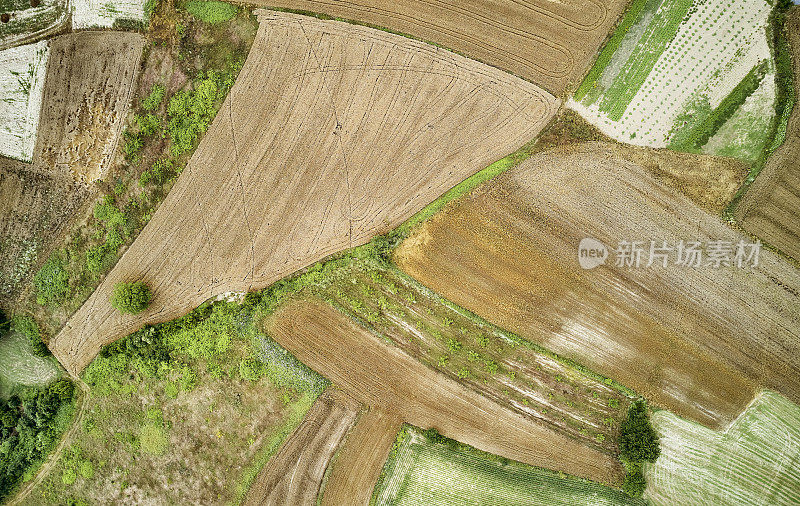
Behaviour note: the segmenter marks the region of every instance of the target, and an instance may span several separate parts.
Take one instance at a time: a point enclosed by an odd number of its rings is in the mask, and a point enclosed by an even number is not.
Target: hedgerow
[[[34,277],[34,284],[36,291],[36,300],[39,305],[55,306],[64,300],[69,293],[69,275],[65,267],[64,261],[61,254],[56,253],[51,256]]]

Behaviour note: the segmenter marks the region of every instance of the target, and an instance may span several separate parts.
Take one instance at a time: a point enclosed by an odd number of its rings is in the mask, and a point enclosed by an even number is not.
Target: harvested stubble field
[[[393,453],[384,468],[385,477],[376,487],[371,505],[413,505],[440,506],[462,505],[478,506],[486,504],[501,505],[537,505],[560,506],[587,505],[602,506],[621,505],[642,506],[645,501],[631,498],[619,491],[580,479],[496,457],[454,441],[438,441],[415,427],[405,426],[398,436]]]
[[[404,421],[420,427],[433,427],[444,435],[488,452],[532,465],[558,470],[605,484],[620,485],[622,470],[616,459],[512,411],[428,367],[395,346],[385,342],[379,337],[321,300],[299,299],[285,302],[264,323],[266,332],[303,362],[329,379],[363,404],[396,413]]]
[[[140,67],[140,62],[145,39],[138,33],[88,31],[59,36],[50,41],[50,54],[46,79],[37,147],[34,156],[34,164],[66,175],[70,174],[77,180],[88,183],[103,178],[116,153],[122,127],[131,101]]]
[[[800,262],[800,163],[800,107],[796,103],[788,122],[785,141],[771,156],[762,170],[738,205],[735,214],[737,220],[745,230],[761,238],[784,253]],[[800,90],[800,8],[795,7],[787,19],[785,32],[791,46],[793,60],[794,90]]]
[[[321,506],[338,506],[344,504],[368,504],[384,464],[391,450],[397,434],[401,427],[402,419],[398,414],[371,407],[368,411],[361,414],[356,425],[347,436],[330,465],[330,470],[322,493]]]
[[[342,441],[356,422],[359,412],[359,404],[340,391],[330,388],[317,399],[300,424],[286,440],[281,448],[262,469],[249,489],[243,504],[249,506],[268,504],[313,504],[319,495],[325,474],[330,462]]]
[[[257,289],[330,254],[361,243],[392,228],[452,186],[535,136],[555,113],[559,101],[538,87],[502,72],[426,44],[365,27],[281,13],[261,12],[259,31],[241,73],[200,145],[158,211],[108,276],[49,345],[68,370],[81,371],[103,345],[149,322],[169,320],[219,293]],[[150,284],[155,297],[148,310],[137,317],[119,315],[108,300],[114,283],[141,278]]]
[[[439,44],[475,59],[511,72],[541,86],[557,96],[581,80],[610,29],[626,7],[627,1],[571,0],[560,2],[551,2],[544,0],[494,0],[487,2],[476,0],[403,0],[392,2],[381,0],[246,0],[258,5],[315,12],[386,28]]]
[[[655,463],[646,465],[647,486],[644,497],[655,505],[691,504],[743,505],[748,504],[773,504],[787,505],[800,503],[800,417],[800,406],[773,392],[762,392],[725,432],[716,432],[682,419],[666,411],[656,412],[653,417],[653,424],[660,437],[661,455]]]
[[[760,384],[778,390],[794,400],[800,399],[799,344],[800,274],[776,254],[762,250],[757,268],[683,268],[675,265],[634,268],[614,266],[613,249],[620,241],[692,241],[726,240],[735,243],[742,237],[691,203],[687,198],[664,186],[614,148],[597,142],[543,152],[466,196],[423,225],[395,251],[398,265],[429,288],[492,322],[627,385],[659,405],[713,428],[727,425],[746,407]],[[588,272],[580,269],[577,260],[578,244],[583,237],[594,237],[611,248],[609,262]]]

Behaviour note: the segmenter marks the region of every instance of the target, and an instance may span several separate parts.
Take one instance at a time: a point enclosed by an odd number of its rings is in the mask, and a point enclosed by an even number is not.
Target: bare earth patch
[[[557,95],[583,78],[607,34],[627,5],[627,1],[571,0],[556,2],[544,0],[495,0],[489,3],[476,0],[401,0],[390,2],[382,0],[247,0],[258,5],[305,10],[367,23],[401,32],[442,45],[475,59],[511,72],[535,83]]]
[[[558,101],[538,87],[502,72],[426,44],[365,27],[281,13],[260,12],[260,27],[247,61],[221,109],[183,173],[156,214],[98,288],[49,345],[68,370],[81,371],[104,345],[147,323],[171,320],[219,293],[259,289],[336,251],[367,242],[370,238],[393,228],[446,190],[536,136],[557,110]],[[139,279],[149,282],[155,297],[148,310],[137,317],[123,316],[113,310],[108,298],[115,283]]]
[[[762,250],[757,268],[685,268],[678,266],[616,267],[613,251],[619,241],[667,241],[674,246],[680,240],[726,240],[735,243],[742,237],[671,189],[659,183],[642,168],[619,155],[616,148],[598,142],[543,152],[459,200],[419,229],[395,252],[397,265],[424,284],[459,305],[499,325],[628,386],[660,405],[691,419],[713,427],[726,426],[748,405],[759,385],[777,389],[794,400],[800,399],[800,324],[800,274],[776,254]],[[608,263],[587,272],[577,262],[578,244],[583,237],[594,237],[612,249]]]
[[[90,31],[64,35],[52,39],[37,146],[34,155],[34,163],[44,165],[55,171],[72,175],[77,181],[90,182],[102,178],[112,161],[135,86],[145,39],[140,34],[134,33]]]
[[[383,466],[402,424],[402,419],[398,414],[371,407],[370,410],[360,416],[357,423],[340,446],[338,453],[329,466],[330,472],[321,500],[323,506],[338,506],[344,504],[368,504]]]

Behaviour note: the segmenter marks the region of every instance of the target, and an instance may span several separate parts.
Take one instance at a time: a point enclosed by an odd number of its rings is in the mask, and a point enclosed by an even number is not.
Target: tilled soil
[[[250,506],[265,504],[313,504],[318,496],[325,472],[334,454],[342,441],[356,421],[359,411],[359,404],[340,391],[329,389],[320,396],[306,415],[303,421],[286,440],[277,454],[273,456],[259,473],[248,491],[244,504]]]
[[[558,470],[605,484],[620,485],[622,474],[621,464],[612,457],[512,412],[466,387],[430,369],[406,353],[383,341],[324,302],[311,300],[291,301],[281,306],[265,324],[266,331],[305,364],[324,375],[350,395],[365,404],[381,410],[396,412],[403,421],[422,428],[433,427],[444,435],[488,452],[533,465]]]
[[[640,268],[617,266],[614,250],[621,241],[666,241],[674,247],[681,241],[725,240],[735,244],[743,237],[678,193],[661,184],[639,166],[619,154],[619,147],[593,143],[544,151],[468,195],[419,228],[396,252],[397,265],[437,293],[495,323],[632,388],[661,406],[711,427],[724,427],[746,407],[760,386],[778,390],[794,400],[800,399],[800,322],[800,273],[777,255],[762,249],[757,267],[684,267],[672,264],[647,266],[647,250]],[[587,237],[598,239],[610,249],[607,263],[592,270],[582,270],[578,263],[578,242]]]

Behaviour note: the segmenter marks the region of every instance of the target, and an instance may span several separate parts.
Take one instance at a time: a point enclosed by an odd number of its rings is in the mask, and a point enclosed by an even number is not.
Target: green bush
[[[264,375],[264,367],[259,361],[254,358],[249,357],[241,360],[239,367],[239,372],[242,379],[253,382],[257,381]]]
[[[646,486],[646,480],[643,472],[641,463],[630,463],[626,465],[626,473],[623,484],[623,491],[631,497],[641,497]]]
[[[183,90],[179,91],[172,96],[167,107],[167,114],[168,118],[166,131],[171,141],[171,154],[176,157],[192,149],[199,136],[205,132],[216,114],[218,104],[223,99],[233,83],[234,75],[238,72],[239,64],[235,64],[229,72],[221,72],[211,71],[205,76],[196,81],[191,91]]]
[[[156,110],[160,105],[165,95],[166,90],[164,86],[159,84],[154,84],[150,92],[146,98],[142,100],[141,106],[145,111],[152,112]]]
[[[186,10],[195,17],[206,23],[212,24],[216,24],[230,20],[237,14],[238,10],[235,6],[218,0],[191,0],[185,6]]]
[[[63,301],[69,292],[69,275],[64,265],[64,262],[60,255],[54,253],[36,274],[34,277],[34,284],[36,291],[36,300],[39,305],[44,305],[53,306]]]
[[[621,457],[630,462],[654,462],[660,454],[659,441],[658,437],[650,422],[645,401],[637,400],[630,405],[626,420],[622,423],[619,444]]]
[[[153,113],[149,113],[145,115],[135,115],[134,120],[139,129],[140,135],[146,137],[152,136],[160,131],[162,127],[162,121],[160,117]]]
[[[33,350],[33,354],[40,357],[45,357],[50,355],[50,351],[43,342],[38,324],[30,317],[23,317],[17,316],[12,321],[11,325],[13,330],[21,334],[27,338],[31,345]]]
[[[135,314],[139,313],[145,310],[151,299],[151,293],[149,287],[142,281],[130,283],[117,283],[114,287],[113,293],[111,299],[111,305],[122,313]]]

